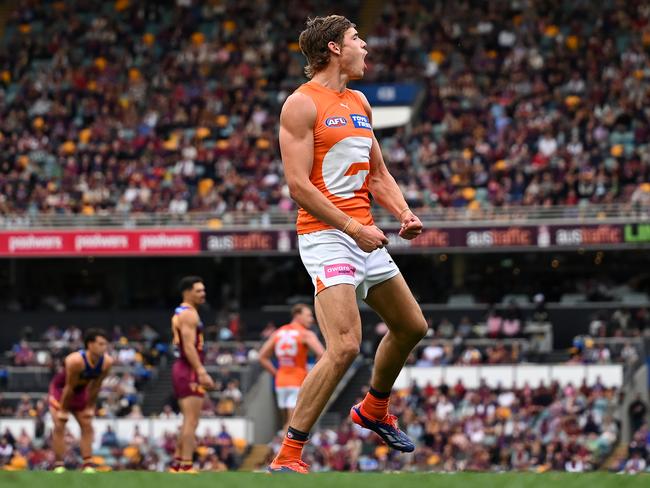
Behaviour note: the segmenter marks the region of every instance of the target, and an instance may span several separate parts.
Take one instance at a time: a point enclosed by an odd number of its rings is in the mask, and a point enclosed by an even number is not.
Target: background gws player
[[[275,381],[275,387],[277,404],[282,413],[283,425],[283,430],[287,429],[296,404],[300,387],[308,373],[307,362],[309,351],[313,352],[317,360],[322,356],[324,349],[317,336],[310,329],[314,321],[313,312],[310,306],[305,304],[295,304],[292,309],[292,321],[276,330],[260,349],[260,362],[263,367],[273,374]],[[277,369],[270,360],[274,353],[278,365]]]

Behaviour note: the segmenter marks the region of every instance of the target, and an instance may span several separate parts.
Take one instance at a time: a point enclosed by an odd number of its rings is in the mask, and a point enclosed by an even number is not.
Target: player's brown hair
[[[108,341],[109,341],[109,337],[107,333],[103,329],[95,328],[91,328],[86,330],[83,337],[84,345],[86,349],[91,342],[95,342],[98,337],[102,337]]]
[[[310,306],[306,304],[302,303],[298,303],[293,306],[291,310],[292,317],[294,317],[297,315],[301,314],[305,308],[310,308]]]
[[[179,291],[182,295],[186,291],[193,290],[194,284],[199,283],[203,283],[203,279],[198,276],[186,276],[181,279],[178,286]]]
[[[301,33],[299,37],[299,45],[302,52],[307,60],[307,64],[304,69],[306,76],[310,79],[318,72],[324,69],[328,64],[330,60],[330,51],[328,47],[328,42],[334,42],[342,46],[345,32],[352,27],[357,26],[345,17],[340,15],[330,15],[325,17],[319,17],[309,18],[306,23],[306,27]]]

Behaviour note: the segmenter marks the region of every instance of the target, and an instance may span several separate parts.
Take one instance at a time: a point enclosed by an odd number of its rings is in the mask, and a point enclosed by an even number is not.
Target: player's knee
[[[415,322],[413,328],[413,337],[418,342],[425,337],[428,331],[428,324],[425,318],[421,315]]]
[[[410,320],[402,325],[393,328],[392,332],[398,341],[402,343],[417,344],[420,340],[426,336],[428,329],[428,325],[424,317],[421,315],[418,317]]]
[[[186,431],[189,431],[194,432],[198,426],[199,420],[199,418],[194,416],[187,416],[184,421],[184,425],[183,426]]]
[[[358,340],[350,338],[343,341],[341,343],[338,347],[336,353],[337,357],[341,362],[349,365],[353,362],[355,358],[359,355],[360,351],[360,344]]]

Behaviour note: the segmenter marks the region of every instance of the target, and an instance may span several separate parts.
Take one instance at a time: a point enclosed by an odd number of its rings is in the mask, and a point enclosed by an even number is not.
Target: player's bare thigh
[[[316,314],[319,326],[324,338],[328,349],[343,345],[340,343],[361,343],[361,322],[356,300],[356,295],[354,286],[350,284],[339,284],[328,287],[316,296],[315,303]]]
[[[370,306],[382,317],[391,331],[397,335],[401,333],[419,333],[423,335],[426,333],[427,325],[420,307],[403,277],[401,273],[372,287],[369,291],[365,301]]]
[[[197,421],[200,416],[201,409],[204,401],[204,397],[192,396],[187,396],[189,397],[182,398],[178,400],[179,405],[181,412],[186,420],[192,420]]]

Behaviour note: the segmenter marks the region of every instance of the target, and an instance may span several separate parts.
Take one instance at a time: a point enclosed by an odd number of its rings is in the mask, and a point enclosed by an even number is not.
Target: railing
[[[211,229],[247,230],[265,228],[292,228],[295,221],[295,211],[284,212],[276,210],[265,212],[231,212],[221,215],[210,213],[188,213],[183,215],[166,213],[140,213],[126,214],[118,213],[102,215],[21,214],[0,215],[0,230],[48,229],[61,228],[128,228],[187,227]],[[624,223],[644,221],[650,221],[650,205],[626,203],[622,204],[563,206],[507,206],[476,209],[443,207],[414,209],[424,223],[433,226],[441,224],[462,226],[481,222],[496,225],[506,225],[528,223]],[[382,225],[395,223],[394,218],[381,208],[374,208],[373,213],[377,222]]]
[[[605,346],[609,348],[612,355],[619,353],[622,348],[628,344],[633,346],[637,353],[637,360],[633,362],[623,361],[622,359],[618,362],[623,363],[624,379],[626,384],[632,380],[638,368],[645,364],[648,356],[648,351],[644,337],[596,337],[592,339],[594,346]]]
[[[407,366],[400,373],[395,383],[394,389],[406,388],[414,383],[421,387],[425,387],[429,383],[435,386],[445,383],[452,386],[460,379],[466,388],[471,389],[479,388],[483,379],[490,388],[522,388],[527,385],[535,388],[541,383],[548,386],[556,381],[563,387],[570,384],[578,388],[585,379],[588,385],[594,385],[599,379],[606,388],[619,388],[623,386],[623,367],[619,364],[593,365],[571,364],[517,364],[515,365],[438,366],[427,367]]]

